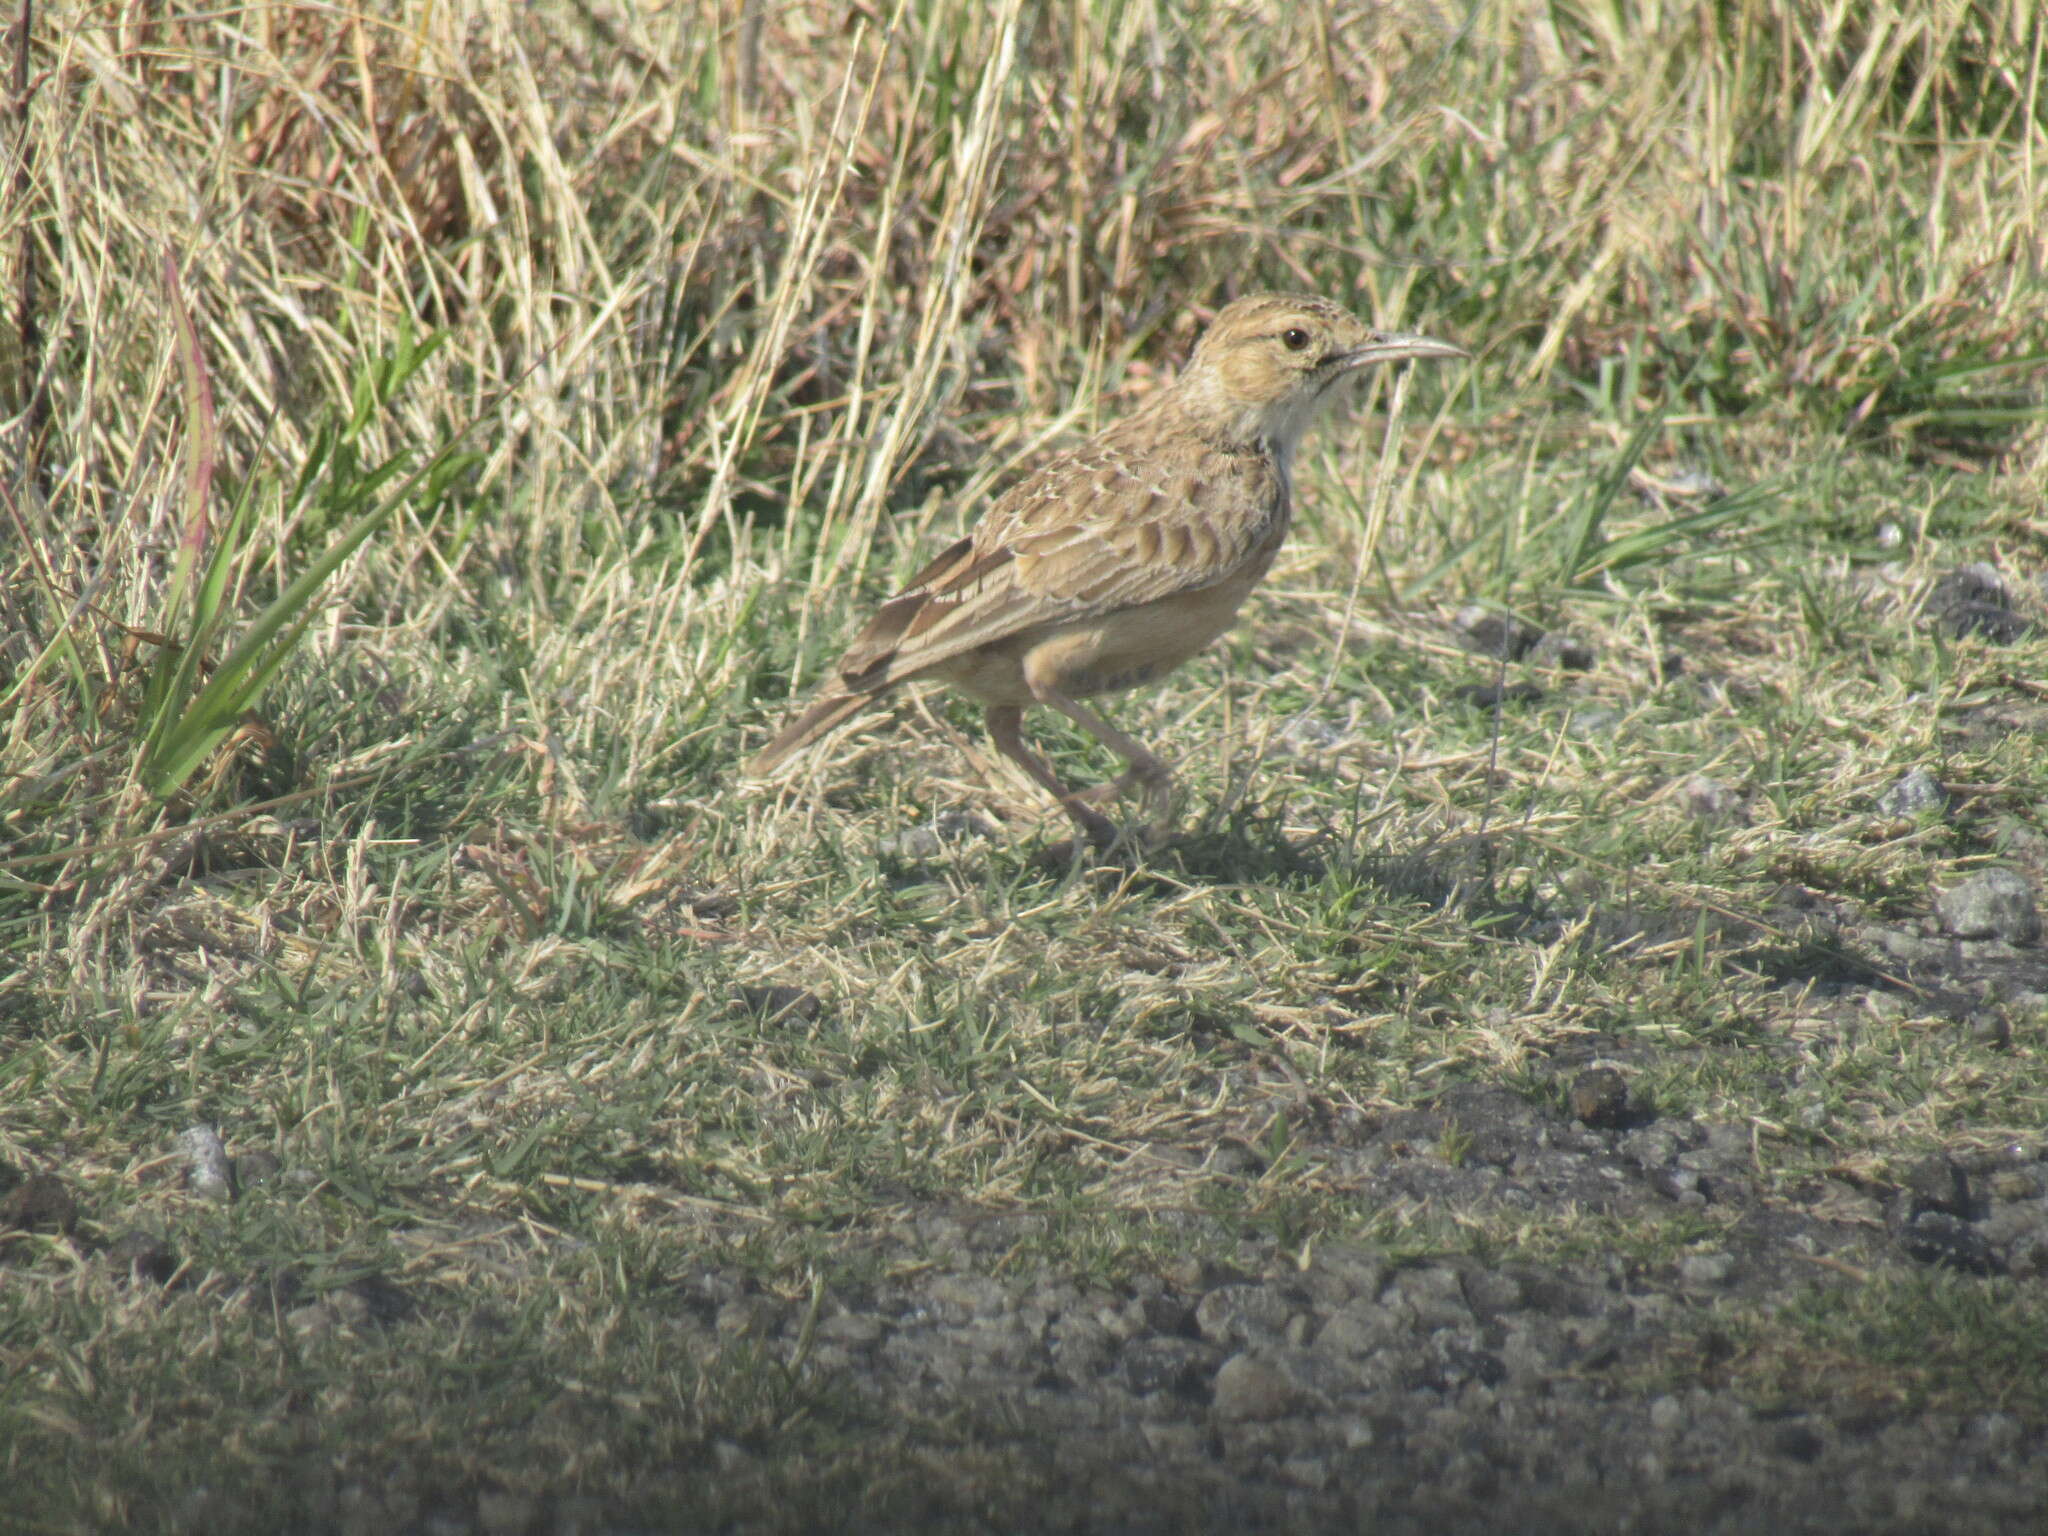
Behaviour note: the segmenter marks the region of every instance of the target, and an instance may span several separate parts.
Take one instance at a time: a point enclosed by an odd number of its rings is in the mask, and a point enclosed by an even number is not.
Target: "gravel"
[[[805,1369],[830,1376],[892,1423],[942,1409],[957,1432],[1042,1469],[1029,1504],[990,1503],[973,1523],[932,1528],[1137,1532],[1203,1530],[1569,1531],[1623,1529],[2006,1532],[2048,1518],[2048,1441],[2041,1426],[1991,1400],[1933,1410],[1820,1389],[1798,1404],[1761,1400],[1716,1366],[1718,1309],[1739,1301],[1769,1312],[1821,1287],[1930,1266],[1988,1275],[2048,1272],[2048,1163],[2041,1154],[1926,1156],[1880,1180],[1835,1181],[1795,1203],[1760,1175],[1751,1123],[1656,1115],[1630,1092],[1625,1061],[1561,1074],[1554,1097],[1473,1084],[1448,1089],[1431,1104],[1326,1125],[1312,1157],[1324,1180],[1351,1187],[1360,1206],[1488,1214],[1572,1208],[1619,1217],[1692,1207],[1716,1235],[1666,1259],[1606,1253],[1560,1263],[1395,1251],[1366,1244],[1243,1238],[1229,1259],[1167,1259],[1112,1286],[1054,1273],[1010,1273],[1008,1260],[1049,1217],[929,1212],[885,1242],[897,1277],[829,1297]],[[802,1327],[802,1305],[764,1297],[751,1322],[769,1353],[785,1353]]]

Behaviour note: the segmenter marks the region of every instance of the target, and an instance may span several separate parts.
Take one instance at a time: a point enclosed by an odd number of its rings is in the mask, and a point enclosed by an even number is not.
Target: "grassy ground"
[[[1698,1214],[1641,1222],[1360,1208],[1327,1180],[1306,1114],[1370,1113],[1480,1081],[1559,1101],[1558,1062],[1614,1055],[1657,1114],[1753,1127],[1759,1175],[1790,1204],[1821,1183],[1881,1185],[1924,1154],[2048,1148],[2041,991],[1924,985],[1786,903],[1796,885],[1850,920],[1910,926],[1970,870],[2048,863],[2048,638],[1951,633],[1925,611],[1944,573],[1987,561],[2032,615],[2048,607],[2039,256],[2048,227],[2041,33],[2027,5],[1629,7],[1501,2],[1464,9],[1151,7],[287,7],[152,19],[105,7],[38,10],[1,236],[25,297],[0,356],[9,462],[0,553],[0,1155],[19,1192],[0,1242],[0,1522],[48,1530],[309,1517],[355,1478],[650,1499],[725,1443],[800,1465],[818,1500],[916,1478],[922,1452],[785,1351],[685,1348],[668,1326],[677,1286],[709,1267],[801,1304],[942,1258],[890,1237],[933,1206],[1048,1217],[1008,1263],[1113,1282],[1248,1232],[1560,1262],[1699,1247]],[[1073,868],[1041,857],[1061,830],[953,700],[905,697],[774,788],[740,787],[736,767],[880,596],[1025,464],[1158,384],[1218,303],[1249,286],[1310,287],[1478,354],[1330,419],[1311,442],[1296,540],[1233,637],[1117,717],[1179,761],[1184,836],[1136,869]],[[1878,1399],[1923,1404],[1974,1380],[2040,1424],[2040,1351],[2008,1348],[2039,1283],[1940,1275],[1731,1315],[1759,1401],[1820,1358]],[[1452,619],[1471,603],[1586,643],[1590,668],[1476,655]],[[231,1201],[190,1185],[177,1135],[216,1125],[241,1181]],[[1953,815],[1888,816],[1876,796],[1918,766],[1957,792]],[[1064,773],[1109,771],[1085,737],[1039,723]],[[152,1240],[165,1284],[130,1283],[109,1244]],[[960,812],[985,824],[923,850],[899,835]],[[1490,709],[1470,691],[1504,679],[1541,690]]]

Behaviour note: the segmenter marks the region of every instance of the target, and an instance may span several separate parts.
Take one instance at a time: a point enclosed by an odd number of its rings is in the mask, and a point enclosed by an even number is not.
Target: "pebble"
[[[910,860],[936,858],[949,845],[972,839],[990,839],[997,835],[998,829],[984,818],[970,811],[950,810],[941,813],[931,821],[879,838],[875,846],[879,854]]]
[[[1705,775],[1693,774],[1683,781],[1679,792],[1687,813],[1696,820],[1717,821],[1732,817],[1742,810],[1742,797],[1739,791],[1722,781]]]
[[[1862,931],[1862,936],[1873,941],[1894,958],[1910,965],[1938,965],[1948,957],[1949,945],[1943,941],[1926,938],[1898,929],[1873,925]]]
[[[2002,575],[1988,563],[1978,562],[1956,568],[1936,582],[1927,599],[1926,610],[1940,628],[1955,638],[1977,636],[1996,644],[2011,644],[2025,637],[2034,627],[2015,610],[2013,594]]]
[[[1218,1371],[1213,1385],[1212,1406],[1217,1418],[1229,1421],[1257,1421],[1281,1418],[1307,1405],[1309,1394],[1290,1372],[1272,1358],[1246,1352],[1229,1358]]]
[[[883,1324],[874,1317],[861,1313],[845,1312],[821,1319],[815,1328],[815,1337],[820,1340],[857,1348],[871,1345],[881,1338],[885,1330]]]
[[[1464,1297],[1462,1278],[1455,1269],[1433,1266],[1404,1272],[1394,1282],[1388,1301],[1412,1316],[1417,1326],[1427,1331],[1448,1327],[1469,1327],[1475,1319]]]
[[[1529,660],[1534,665],[1551,667],[1568,671],[1588,671],[1595,665],[1597,653],[1591,644],[1558,631],[1545,634],[1529,652]]]
[[[1481,654],[1513,660],[1525,654],[1543,638],[1543,631],[1510,614],[1500,613],[1479,604],[1469,604],[1458,611],[1452,622],[1466,647]]]
[[[1580,1072],[1573,1079],[1568,1094],[1571,1112],[1578,1121],[1597,1129],[1614,1129],[1626,1125],[1631,1117],[1631,1096],[1627,1080],[1618,1070],[1606,1067],[1594,1067]]]
[[[991,1317],[1009,1310],[1013,1304],[1010,1295],[1001,1282],[987,1276],[971,1273],[953,1273],[936,1276],[925,1291],[928,1299],[956,1314],[974,1317]]]
[[[1274,1289],[1265,1285],[1247,1284],[1218,1287],[1205,1295],[1195,1309],[1195,1320],[1203,1338],[1226,1345],[1273,1338],[1284,1334],[1294,1314],[1294,1308]]]
[[[1327,1458],[1312,1456],[1293,1456],[1282,1462],[1278,1470],[1282,1478],[1296,1486],[1320,1492],[1329,1485],[1333,1474]]]
[[[215,1127],[209,1124],[195,1124],[180,1132],[177,1138],[178,1151],[186,1161],[188,1187],[206,1198],[225,1201],[231,1198],[234,1191],[231,1161]]]
[[[1961,939],[1996,938],[2015,944],[2032,944],[2041,937],[2041,925],[2031,885],[2024,876],[2006,868],[1980,870],[1935,898],[1935,910],[1947,932]]]
[[[1131,1391],[1141,1396],[1161,1392],[1190,1395],[1202,1390],[1222,1353],[1214,1346],[1201,1341],[1171,1336],[1150,1336],[1132,1340],[1121,1353],[1122,1376]]]
[[[1681,1279],[1687,1286],[1702,1289],[1723,1286],[1732,1278],[1737,1264],[1732,1256],[1724,1251],[1689,1255],[1679,1261],[1678,1270]]]
[[[74,1226],[77,1215],[76,1203],[62,1179],[53,1174],[39,1172],[31,1174],[0,1198],[0,1231],[45,1229],[69,1233]]]
[[[107,1263],[119,1274],[163,1284],[176,1272],[177,1256],[161,1237],[139,1230],[130,1230],[122,1233],[111,1242],[106,1251]]]
[[[1886,815],[1911,817],[1926,811],[1946,812],[1951,802],[1949,794],[1942,784],[1923,767],[1915,767],[1879,794],[1876,803],[1879,810]]]

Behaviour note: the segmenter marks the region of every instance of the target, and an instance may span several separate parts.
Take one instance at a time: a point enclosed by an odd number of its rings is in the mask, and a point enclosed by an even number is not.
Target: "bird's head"
[[[1463,348],[1424,336],[1371,330],[1338,304],[1309,295],[1262,295],[1235,300],[1221,311],[1197,345],[1175,388],[1181,408],[1229,446],[1249,446],[1263,439],[1286,459],[1322,402],[1342,382],[1367,365],[1411,359],[1445,359],[1469,356]]]

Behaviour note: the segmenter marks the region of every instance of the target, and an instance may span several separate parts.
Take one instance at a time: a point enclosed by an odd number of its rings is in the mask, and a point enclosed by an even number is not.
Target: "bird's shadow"
[[[1047,845],[1034,861],[1047,873],[1070,873],[1079,869],[1137,886],[1155,885],[1165,892],[1192,885],[1253,885],[1306,892],[1333,883],[1370,887],[1392,900],[1437,907],[1485,904],[1492,889],[1493,850],[1490,838],[1432,839],[1406,850],[1362,847],[1357,837],[1330,827],[1289,831],[1280,815],[1254,807],[1239,807],[1221,821],[1197,826],[1148,849],[1127,842],[1107,851],[1076,850],[1070,841]]]

